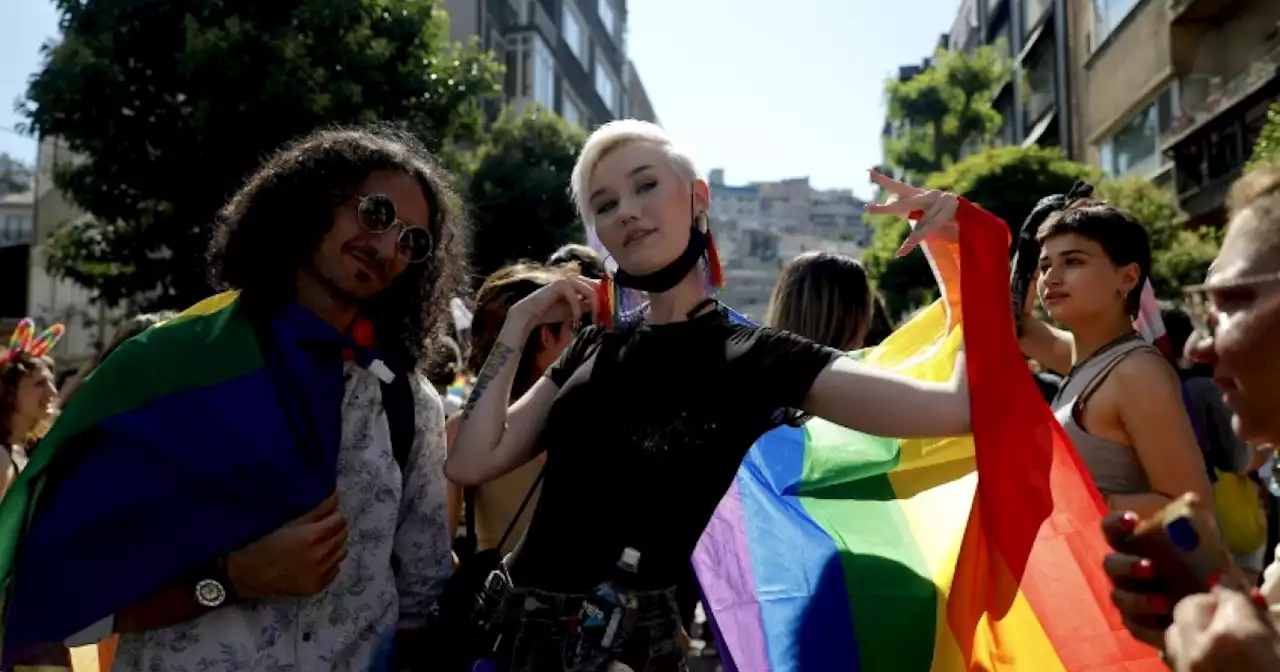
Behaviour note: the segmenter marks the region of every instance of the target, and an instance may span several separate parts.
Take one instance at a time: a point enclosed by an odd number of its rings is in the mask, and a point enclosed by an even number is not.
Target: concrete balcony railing
[[[1180,83],[1178,107],[1174,112],[1174,118],[1161,138],[1162,146],[1167,149],[1178,143],[1211,120],[1280,75],[1280,46],[1253,61],[1247,68],[1228,77],[1205,73],[1194,73],[1183,77]]]

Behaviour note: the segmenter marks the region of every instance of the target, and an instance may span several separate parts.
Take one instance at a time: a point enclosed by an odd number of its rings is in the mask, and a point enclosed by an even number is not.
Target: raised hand
[[[508,320],[519,320],[529,327],[552,323],[562,323],[567,320],[572,320],[574,324],[579,324],[582,314],[603,308],[595,306],[598,281],[575,275],[571,275],[543,287],[517,302],[508,312]]]
[[[949,240],[955,240],[958,234],[955,216],[959,201],[957,195],[937,190],[923,190],[872,170],[870,174],[873,181],[891,194],[890,202],[882,204],[869,204],[866,211],[872,214],[888,214],[908,219],[911,225],[911,232],[897,252],[898,257],[906,255],[927,237],[936,235]]]
[[[1165,634],[1166,663],[1176,672],[1191,672],[1203,670],[1241,672],[1272,670],[1280,669],[1280,635],[1264,607],[1238,589],[1219,586],[1211,592],[1189,596],[1178,603],[1174,610],[1173,624]]]

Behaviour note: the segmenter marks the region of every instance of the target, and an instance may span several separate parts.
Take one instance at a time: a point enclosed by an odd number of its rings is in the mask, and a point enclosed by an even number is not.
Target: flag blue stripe
[[[860,659],[842,566],[835,542],[805,511],[799,498],[780,493],[799,481],[804,469],[804,430],[783,426],[764,435],[749,452],[737,476],[751,554],[751,561],[771,672],[858,670]]]

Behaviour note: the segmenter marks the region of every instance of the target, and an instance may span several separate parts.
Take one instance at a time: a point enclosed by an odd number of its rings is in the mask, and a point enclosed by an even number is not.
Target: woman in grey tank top
[[[1151,255],[1146,230],[1129,215],[1105,202],[1080,198],[1046,219],[1035,236],[1041,246],[1037,294],[1048,315],[1067,330],[1050,327],[1031,316],[1032,303],[1029,299],[1023,319],[1020,343],[1025,355],[1066,377],[1051,407],[1111,508],[1132,510],[1144,516],[1158,510],[1173,497],[1192,490],[1211,502],[1211,488],[1195,434],[1183,404],[1179,379],[1165,357],[1136,333],[1132,324],[1149,271]]]

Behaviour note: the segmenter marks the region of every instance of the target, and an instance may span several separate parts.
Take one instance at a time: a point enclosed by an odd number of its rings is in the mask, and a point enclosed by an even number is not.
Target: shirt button
[[[308,632],[304,632],[302,636],[302,640],[305,642],[310,642],[312,638],[312,633]]]

